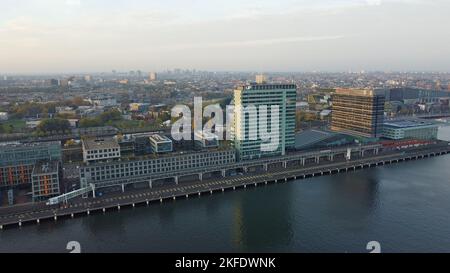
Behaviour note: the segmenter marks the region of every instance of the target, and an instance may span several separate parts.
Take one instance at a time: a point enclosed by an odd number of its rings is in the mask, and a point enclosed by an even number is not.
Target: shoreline
[[[449,154],[450,146],[441,146],[418,150],[416,149],[408,150],[398,153],[381,154],[354,160],[335,162],[298,168],[283,168],[268,172],[248,174],[207,180],[202,181],[181,183],[177,185],[147,189],[135,189],[121,193],[108,193],[101,197],[84,199],[80,202],[71,202],[67,208],[60,208],[56,206],[48,206],[40,210],[31,210],[8,215],[0,216],[0,229],[7,229],[32,224],[38,224],[44,221],[54,221],[82,216],[110,211],[118,211],[122,208],[149,205],[153,203],[162,203],[170,200],[185,199],[221,192],[232,191],[249,187],[256,187],[263,185],[282,183],[289,181],[301,180],[319,176],[330,175],[402,162],[429,158]],[[38,205],[31,207],[37,209]]]

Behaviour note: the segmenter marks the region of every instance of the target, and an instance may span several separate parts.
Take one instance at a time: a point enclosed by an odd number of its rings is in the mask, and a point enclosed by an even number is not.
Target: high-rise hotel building
[[[292,84],[277,84],[254,83],[238,87],[234,92],[235,115],[234,118],[234,145],[237,152],[237,156],[238,160],[249,160],[267,156],[284,155],[287,149],[295,148],[296,104],[296,85]],[[262,149],[262,143],[268,143],[267,138],[276,137],[277,140],[272,150]],[[267,133],[264,135],[263,122],[266,115],[262,110],[262,106],[267,106],[267,127]],[[272,106],[278,106],[279,111],[278,120],[271,109]],[[271,129],[274,124],[278,123],[278,129],[273,133]],[[251,109],[256,109],[256,113],[253,113],[253,125],[249,118],[252,116]],[[264,140],[260,137],[262,133]]]
[[[377,138],[381,136],[383,131],[384,109],[385,98],[383,90],[363,89],[337,89],[332,96],[332,107],[331,130],[339,132],[346,133],[353,135],[371,138]]]

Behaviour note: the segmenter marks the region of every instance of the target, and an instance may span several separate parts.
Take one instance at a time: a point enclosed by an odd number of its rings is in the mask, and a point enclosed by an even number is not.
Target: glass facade
[[[287,149],[293,149],[295,145],[296,107],[296,85],[290,84],[254,84],[243,86],[235,90],[234,97],[235,109],[234,132],[234,144],[237,151],[237,156],[239,160],[246,160],[258,158],[265,156],[284,155]],[[267,132],[264,137],[271,137],[278,136],[278,140],[268,152],[261,149],[262,142],[260,128],[261,130],[261,117],[263,121],[261,113],[261,106],[267,106]],[[272,106],[278,106],[279,112],[279,120],[273,121],[278,123],[278,132],[271,132],[272,113],[271,112]],[[256,110],[253,116],[257,119],[257,124],[250,124],[250,116],[254,113],[248,112],[253,106]],[[256,132],[251,130],[256,127]]]

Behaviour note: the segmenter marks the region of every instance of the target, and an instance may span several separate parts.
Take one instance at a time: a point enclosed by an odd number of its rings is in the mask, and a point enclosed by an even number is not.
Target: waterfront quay
[[[55,221],[98,213],[105,213],[109,211],[118,211],[122,209],[148,205],[197,197],[223,192],[262,186],[270,184],[282,183],[326,175],[330,175],[413,160],[425,159],[450,153],[450,147],[447,142],[440,144],[394,151],[375,153],[350,160],[336,158],[332,161],[326,161],[310,164],[301,164],[276,166],[268,170],[250,171],[238,175],[206,179],[199,181],[181,182],[177,184],[173,184],[143,189],[134,189],[123,192],[104,193],[101,197],[78,198],[71,200],[66,204],[47,206],[43,203],[36,203],[0,209],[0,228],[20,227],[29,224],[38,224],[44,221]]]

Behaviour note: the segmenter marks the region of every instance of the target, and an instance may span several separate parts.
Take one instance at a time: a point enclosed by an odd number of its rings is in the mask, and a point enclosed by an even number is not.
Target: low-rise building
[[[393,121],[385,122],[383,128],[383,137],[396,140],[409,138],[414,139],[423,139],[428,140],[433,139],[437,139],[438,125],[430,122],[425,121],[405,120],[397,120]]]
[[[97,95],[99,96],[95,96],[89,99],[89,102],[96,106],[112,107],[120,105],[117,102],[116,98],[112,97],[113,96],[101,95]]]
[[[109,138],[95,138],[90,139],[90,138],[82,140],[83,156],[83,161],[86,163],[105,161],[116,159],[120,159],[121,155],[120,147],[116,139],[111,137]]]

